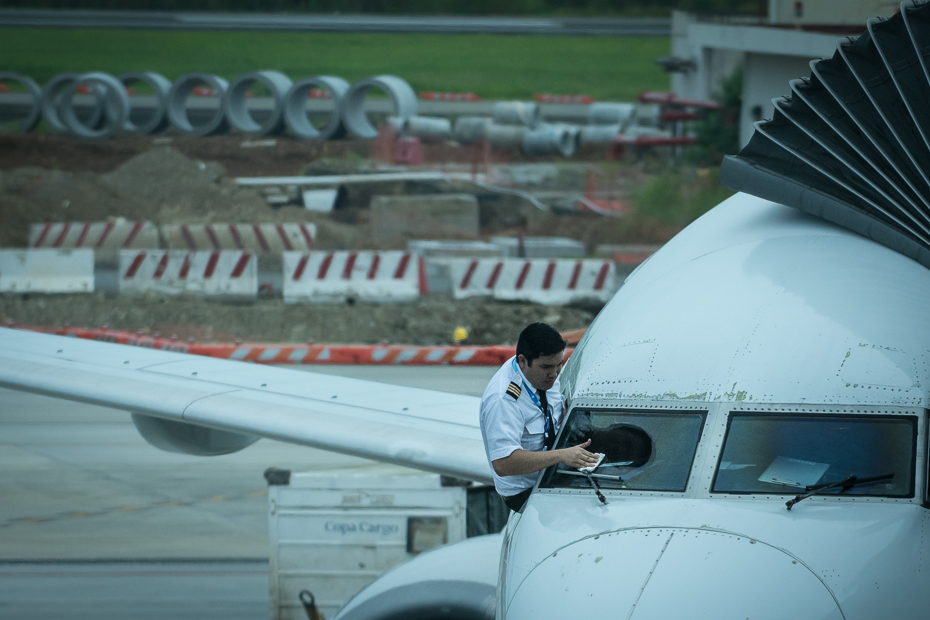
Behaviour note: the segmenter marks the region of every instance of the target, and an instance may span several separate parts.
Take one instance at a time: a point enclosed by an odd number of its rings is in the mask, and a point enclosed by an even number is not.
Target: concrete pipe
[[[541,121],[540,110],[539,105],[535,102],[523,102],[517,101],[507,102],[501,101],[494,104],[492,115],[494,122],[501,125],[521,125],[534,128],[540,125]]]
[[[530,130],[528,127],[520,125],[503,125],[492,122],[487,124],[485,136],[490,146],[497,148],[507,148],[518,147],[522,145],[525,136]]]
[[[462,116],[455,121],[453,134],[456,141],[463,145],[471,145],[485,138],[488,126],[492,120],[488,117]]]
[[[527,132],[524,137],[522,147],[524,154],[532,156],[555,155],[560,155],[564,157],[571,157],[577,149],[579,136],[576,128],[563,125],[545,125]]]
[[[71,84],[83,74],[73,72],[66,72],[55,76],[48,81],[43,88],[42,107],[42,118],[51,131],[62,133],[67,133],[68,129],[61,119],[60,109],[64,93]],[[91,127],[98,128],[103,117],[104,96],[106,91],[93,87],[95,91],[94,95],[88,95],[84,98],[90,98],[92,102],[90,109],[86,112],[75,110],[84,125]]]
[[[385,118],[385,123],[390,125],[394,128],[395,132],[400,133],[406,131],[408,118],[401,117],[397,116],[390,116]]]
[[[210,74],[195,72],[183,76],[174,82],[169,93],[167,113],[169,121],[172,127],[180,132],[198,136],[213,135],[223,133],[229,129],[222,103],[228,88],[228,82],[222,78]],[[205,84],[220,101],[220,105],[214,109],[204,106],[198,112],[205,111],[209,117],[207,122],[195,126],[190,121],[187,103],[194,90]]]
[[[283,107],[283,118],[289,132],[297,138],[322,140],[342,138],[346,133],[341,114],[342,101],[350,86],[348,82],[337,76],[317,76],[301,80],[293,84],[284,97]],[[332,98],[319,100],[332,102],[332,110],[326,123],[317,128],[309,118],[308,112],[315,112],[312,108],[308,110],[308,100],[313,90],[328,91]],[[325,106],[320,104],[320,109]]]
[[[342,116],[347,130],[353,137],[367,139],[375,138],[378,134],[377,130],[369,120],[364,109],[367,92],[373,88],[377,88],[385,92],[391,100],[392,109],[389,115],[404,118],[415,116],[417,111],[417,96],[409,84],[399,77],[387,75],[383,75],[365,79],[353,84],[342,100]]]
[[[618,124],[611,125],[606,124],[602,125],[589,125],[580,127],[580,144],[611,144],[615,136],[621,133],[622,126]]]
[[[451,135],[451,123],[447,118],[415,116],[408,117],[402,130],[407,134],[415,136],[426,142],[440,142],[450,139]]]
[[[69,85],[63,94],[59,110],[63,124],[73,134],[83,138],[99,138],[108,137],[125,128],[129,116],[130,102],[123,83],[114,76],[101,72],[92,72],[80,76]],[[76,114],[74,98],[82,86],[88,86],[94,91],[103,108],[103,117],[99,126],[89,125]]]
[[[637,109],[634,103],[592,103],[588,109],[588,123],[591,125],[619,125],[624,128],[636,120]]]
[[[569,135],[571,145],[569,150],[563,151],[563,156],[570,157],[574,155],[580,146],[580,129],[579,125],[565,124],[563,126],[565,130]]]
[[[243,74],[235,78],[229,85],[224,101],[224,107],[227,118],[231,126],[240,131],[262,135],[272,135],[280,133],[284,130],[283,107],[284,97],[293,85],[292,79],[277,71],[266,70]],[[258,122],[249,109],[249,91],[255,83],[262,83],[271,92],[271,110],[261,110],[266,115],[262,122]],[[256,109],[266,102],[259,100],[253,102]]]
[[[152,95],[135,95],[140,101],[148,105],[143,106],[151,111],[146,114],[141,114],[139,108],[133,109],[133,96],[129,96],[129,114],[124,129],[129,132],[144,134],[150,134],[162,131],[168,126],[167,113],[167,103],[172,84],[170,80],[158,73],[146,71],[126,72],[118,77],[119,81],[128,89],[135,84],[143,83],[152,89]],[[137,119],[133,120],[134,112]]]
[[[27,132],[33,129],[38,123],[40,119],[42,110],[42,90],[32,78],[12,72],[0,72],[0,82],[15,82],[24,87],[27,92],[29,100],[29,112],[17,123],[17,131],[23,132]],[[10,107],[19,107],[15,102],[11,102]],[[15,93],[9,93],[9,95],[15,95]]]

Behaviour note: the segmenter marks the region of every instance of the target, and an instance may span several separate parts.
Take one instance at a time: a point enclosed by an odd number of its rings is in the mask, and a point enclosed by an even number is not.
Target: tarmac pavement
[[[238,453],[217,457],[197,457],[163,452],[147,444],[135,429],[128,414],[121,411],[0,389],[0,618],[20,618],[267,618],[268,584],[267,488],[262,473],[270,465],[300,471],[370,467],[371,461],[264,439]],[[480,395],[496,367],[447,367],[303,366],[303,370],[468,394]]]

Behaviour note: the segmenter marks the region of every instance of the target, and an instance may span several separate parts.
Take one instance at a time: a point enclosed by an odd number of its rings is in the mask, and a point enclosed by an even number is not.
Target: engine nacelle
[[[396,567],[362,590],[337,613],[334,620],[494,620],[495,613],[496,591],[503,534],[495,534],[475,537],[422,554]]]
[[[235,433],[177,421],[164,419],[142,414],[132,413],[132,419],[138,431],[147,442],[164,451],[202,456],[214,456],[232,453],[243,449],[258,440],[258,436]]]

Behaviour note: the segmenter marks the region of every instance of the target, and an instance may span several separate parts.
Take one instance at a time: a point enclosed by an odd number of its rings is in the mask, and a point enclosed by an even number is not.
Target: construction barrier
[[[515,347],[499,346],[419,346],[385,345],[294,344],[204,343],[143,335],[121,331],[65,327],[52,329],[28,328],[35,331],[85,339],[234,360],[266,364],[351,364],[374,365],[453,365],[498,366],[515,354]],[[567,349],[566,358],[571,355],[572,349]]]
[[[590,104],[594,102],[594,99],[589,96],[580,94],[572,95],[562,95],[541,93],[539,94],[534,94],[534,100],[540,103],[551,104]]]
[[[203,251],[189,252],[173,250],[133,251],[122,250],[119,257],[119,293],[124,294],[141,294],[148,291],[152,291],[170,295],[185,294],[244,297],[257,297],[258,290],[257,262],[253,253],[246,251]]]
[[[279,253],[287,251],[309,251],[315,247],[316,237],[316,226],[311,223],[292,223],[236,224],[215,223],[211,224],[163,225],[162,230],[169,249],[200,250],[246,250],[259,253]]]
[[[415,300],[418,296],[428,292],[424,262],[422,258],[408,252],[398,251],[338,251],[305,253],[286,251],[283,255],[284,270],[283,295],[285,303],[338,303],[358,301],[371,302],[403,302]]]
[[[480,101],[482,98],[471,92],[449,92],[427,91],[422,91],[418,94],[420,99],[435,101],[466,101],[471,102]]]
[[[586,299],[596,299],[605,303],[612,297],[618,286],[614,263],[608,260],[588,259],[584,260],[508,259],[482,259],[448,258],[454,298],[459,299],[475,296],[489,296],[501,300],[526,300],[548,305],[563,305]]]
[[[112,250],[138,248],[159,248],[158,229],[152,222],[119,220],[114,222],[74,222],[42,223],[30,225],[29,245],[33,248],[87,248],[99,250]]]
[[[500,365],[514,354],[514,349],[507,347],[480,347],[446,346],[425,347],[415,346],[325,345],[295,345],[241,344],[237,345],[193,345],[188,352],[226,359],[269,364],[345,364],[384,365]]]
[[[82,293],[94,291],[94,251],[88,249],[66,250],[42,249],[28,249],[26,250],[0,250],[0,293]]]

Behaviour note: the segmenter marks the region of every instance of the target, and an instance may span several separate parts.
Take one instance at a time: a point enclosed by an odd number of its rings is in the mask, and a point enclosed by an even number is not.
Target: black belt
[[[532,491],[532,487],[531,487],[515,495],[509,496],[505,496],[501,495],[502,499],[507,507],[514,512],[520,512],[524,506]]]

